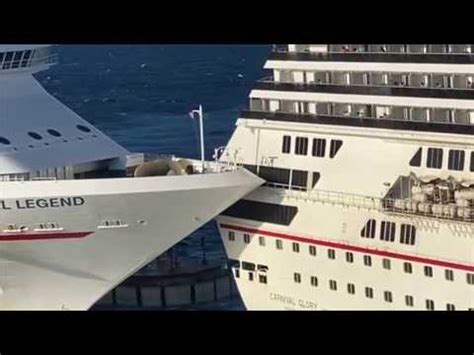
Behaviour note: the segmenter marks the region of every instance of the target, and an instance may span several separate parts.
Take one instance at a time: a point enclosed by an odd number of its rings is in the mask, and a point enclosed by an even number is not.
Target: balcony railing
[[[312,83],[280,82],[269,80],[261,80],[256,83],[253,89],[266,90],[303,92],[337,94],[360,95],[385,96],[419,97],[424,98],[438,98],[442,99],[446,98],[455,99],[474,100],[474,88],[453,88],[431,87],[399,86],[401,85],[384,85],[342,84],[322,83],[310,82]]]
[[[280,51],[273,51],[269,56],[269,60],[313,61],[348,62],[370,62],[389,63],[393,62],[398,63],[422,63],[459,64],[474,64],[474,55],[470,53],[418,53],[376,52],[324,52],[298,51]]]
[[[51,48],[43,48],[40,50],[29,50],[10,52],[6,52],[0,53],[0,70],[17,70],[37,67],[44,66],[55,65],[58,61],[58,55]]]
[[[342,88],[339,90],[350,90],[351,87],[355,91],[367,89],[382,90],[392,89],[399,90],[407,89],[410,90],[416,90],[421,93],[429,93],[432,89],[432,92],[447,92],[452,91],[453,95],[457,95],[457,98],[464,98],[459,96],[459,94],[473,95],[474,89],[474,84],[469,87],[449,87],[433,85],[431,86],[419,86],[409,85],[402,83],[397,84],[393,83],[384,84],[378,83],[360,84],[362,83],[351,83],[349,84],[318,81],[304,82],[298,82],[286,80],[275,81],[273,77],[264,77],[264,78],[257,80],[257,88],[264,85],[278,87],[285,87],[289,88],[294,87],[307,87],[308,90],[320,88],[322,89],[334,87],[335,88]]]
[[[322,190],[302,191],[298,191],[294,189],[285,189],[281,187],[273,191],[282,195],[288,197],[347,207],[353,207],[361,209],[373,210],[384,213],[389,213],[405,217],[410,216],[414,217],[435,219],[440,221],[474,223],[474,208],[439,204],[423,204],[424,212],[416,208],[409,209],[399,206],[406,206],[407,200],[381,198],[377,197]],[[266,185],[266,188],[272,188],[272,186]]]
[[[295,51],[290,51],[288,45],[280,44],[276,44],[272,46],[272,51],[275,53],[300,53],[323,54],[327,53],[330,54],[381,54],[394,55],[392,54],[401,55],[425,55],[429,54],[440,55],[457,55],[468,56],[472,54],[473,45],[465,45],[468,46],[463,52],[453,51],[443,51],[433,50],[429,47],[424,51],[411,51],[408,49],[394,51],[389,46],[384,49],[374,50],[370,48],[363,48],[335,49],[330,45],[326,45],[326,50],[323,52],[318,52],[312,51],[309,45],[300,45],[299,51],[297,46]]]

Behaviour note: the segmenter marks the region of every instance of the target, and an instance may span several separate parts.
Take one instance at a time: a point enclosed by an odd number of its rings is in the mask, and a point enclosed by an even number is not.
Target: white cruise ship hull
[[[261,184],[261,180],[243,169],[233,171],[200,175],[113,179],[15,182],[0,183],[0,209],[1,217],[0,238],[0,310],[86,310],[111,289],[255,188]]]

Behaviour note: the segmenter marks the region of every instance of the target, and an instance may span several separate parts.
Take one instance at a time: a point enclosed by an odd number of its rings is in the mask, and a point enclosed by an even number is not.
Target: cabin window
[[[293,252],[298,253],[299,253],[300,249],[300,247],[298,243],[293,242],[292,245]]]
[[[291,136],[283,136],[282,153],[287,154],[289,154],[291,151]]]
[[[464,170],[465,152],[462,150],[450,150],[449,152],[448,167],[449,170],[453,170],[460,171]]]
[[[331,159],[334,158],[342,146],[343,143],[342,140],[331,140],[330,153],[330,157]]]
[[[326,144],[326,139],[313,139],[313,145],[312,152],[312,156],[319,157],[323,157],[325,156]]]
[[[41,140],[42,138],[42,136],[35,132],[28,132],[28,135],[34,139],[37,140]]]
[[[92,130],[87,127],[83,125],[76,125],[76,128],[81,131],[87,133],[92,132],[90,131]]]
[[[330,290],[336,291],[337,289],[337,282],[334,280],[329,280],[329,284]]]
[[[383,268],[389,270],[391,269],[391,260],[389,259],[385,259],[385,258],[382,260]]]
[[[234,269],[234,272],[235,278],[240,278],[240,270],[238,269]]]
[[[21,51],[16,51],[14,55],[14,56],[11,68],[18,68],[20,65],[20,61],[23,54],[23,52]]]
[[[7,139],[3,137],[0,137],[0,144],[9,145],[12,143]]]
[[[13,52],[7,52],[5,56],[5,58],[3,64],[3,69],[9,69],[11,64],[11,61],[13,57]]]
[[[266,239],[262,236],[259,236],[259,244],[260,246],[264,246],[266,245],[265,240]]]
[[[308,171],[296,170],[292,170],[292,187],[295,187],[304,190],[308,189],[307,188]]]
[[[372,299],[373,297],[373,288],[369,287],[366,287],[365,290],[365,296],[368,298]]]
[[[372,219],[368,221],[365,226],[361,232],[361,237],[369,238],[373,239],[375,238],[376,222],[374,219]]]
[[[467,273],[467,283],[470,285],[474,285],[474,274],[470,273]]]
[[[381,240],[393,242],[395,239],[395,223],[391,222],[382,221],[381,223],[380,238]]]
[[[243,270],[251,271],[255,271],[256,269],[256,265],[253,263],[243,261],[241,264]]]
[[[298,155],[307,155],[308,147],[308,138],[301,137],[297,137],[296,139],[295,150],[295,154]]]
[[[347,289],[348,293],[354,295],[355,293],[355,285],[351,283],[347,284]]]
[[[354,262],[354,258],[353,253],[349,252],[346,252],[346,260],[348,263],[352,263]]]
[[[32,51],[30,50],[26,50],[24,53],[21,64],[22,69],[23,68],[27,66],[29,58],[30,58]],[[1,62],[1,58],[0,60]]]
[[[250,272],[249,271],[248,276],[249,281],[253,281],[254,279],[254,273],[252,272]]]
[[[250,235],[248,234],[244,234],[243,237],[244,243],[249,244],[250,242]]]
[[[428,266],[425,266],[424,268],[424,272],[425,276],[429,277],[433,277],[433,271],[432,267]]]
[[[404,271],[405,273],[409,273],[409,274],[413,273],[413,271],[412,264],[407,262],[405,262],[404,265]]]
[[[309,254],[313,256],[316,256],[317,253],[316,248],[315,246],[309,246]]]
[[[412,158],[409,163],[410,166],[415,167],[419,167],[421,166],[422,154],[422,148],[419,148],[418,150]]]
[[[301,283],[301,274],[299,273],[294,273],[294,282],[297,283]]]
[[[318,182],[319,182],[321,175],[319,172],[313,172],[312,183],[312,187],[313,189]]]
[[[258,175],[268,182],[273,183],[281,184],[286,186],[289,184],[290,176],[290,169],[286,169],[270,167],[266,166],[260,166],[259,168]],[[257,174],[257,168],[251,165],[252,169],[248,169],[256,174]],[[247,168],[249,166],[244,166]]]
[[[371,256],[367,255],[364,255],[364,265],[369,266],[369,267],[372,266],[372,260]]]
[[[471,152],[471,156],[470,169],[471,172],[474,172],[474,152]]]
[[[447,311],[455,311],[455,305],[453,304],[449,304],[445,305],[447,306]]]
[[[231,241],[235,241],[235,232],[231,231],[229,231],[228,234],[228,240]]]
[[[415,244],[416,230],[415,226],[406,224],[402,224],[401,227],[400,239],[400,243],[409,245],[413,245]]]
[[[60,133],[57,131],[53,129],[48,129],[47,132],[52,136],[57,137],[61,137],[61,133]]]
[[[276,249],[281,250],[283,249],[283,241],[279,239],[277,239],[276,242]]]
[[[388,291],[385,291],[384,294],[384,300],[389,303],[392,303],[393,301],[392,292]]]
[[[444,149],[434,148],[428,148],[427,166],[428,168],[432,168],[441,169],[442,168],[443,150]]]
[[[267,284],[267,276],[265,275],[259,274],[259,282],[265,284]]]
[[[331,259],[335,259],[336,257],[335,250],[333,249],[328,249],[328,258]]]
[[[311,276],[310,280],[311,286],[316,287],[318,286],[318,278],[314,276]]]
[[[414,300],[413,296],[407,295],[405,297],[405,302],[408,307],[413,307],[414,305]]]
[[[445,276],[446,280],[450,281],[454,281],[454,274],[453,270],[447,269],[445,271]]]
[[[432,300],[427,299],[425,303],[426,305],[426,309],[429,310],[434,310],[435,308],[434,301]]]
[[[292,221],[298,212],[298,208],[294,206],[289,206],[249,200],[240,200],[222,213],[224,215],[232,217],[276,224],[281,225],[290,225]]]

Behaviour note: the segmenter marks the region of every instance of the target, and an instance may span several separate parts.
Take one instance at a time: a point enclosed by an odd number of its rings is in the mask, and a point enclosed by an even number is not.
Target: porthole
[[[0,137],[0,143],[6,145],[10,145],[11,143],[9,140],[3,137]]]
[[[35,132],[28,132],[28,135],[34,139],[37,140],[41,140],[42,138],[42,136]]]
[[[87,133],[92,132],[90,131],[92,130],[87,127],[83,125],[76,125],[77,129],[81,130],[82,131]]]
[[[52,136],[57,137],[61,137],[61,133],[53,129],[48,129],[47,132]]]

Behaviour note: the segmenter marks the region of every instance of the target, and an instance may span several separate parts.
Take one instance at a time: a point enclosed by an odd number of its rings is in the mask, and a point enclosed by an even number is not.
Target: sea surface
[[[271,49],[269,45],[60,45],[58,51],[60,64],[35,76],[49,92],[95,126],[132,152],[146,152],[200,158],[198,124],[189,117],[188,113],[202,103],[204,112],[205,138],[207,159],[211,159],[215,148],[226,145],[233,131],[239,111],[248,107],[248,95],[255,81],[264,76],[263,65]],[[225,254],[215,225],[212,221],[175,247],[179,258],[198,261],[204,257],[208,260],[225,259]],[[241,302],[237,300],[215,305],[209,305],[210,309],[241,309]]]

